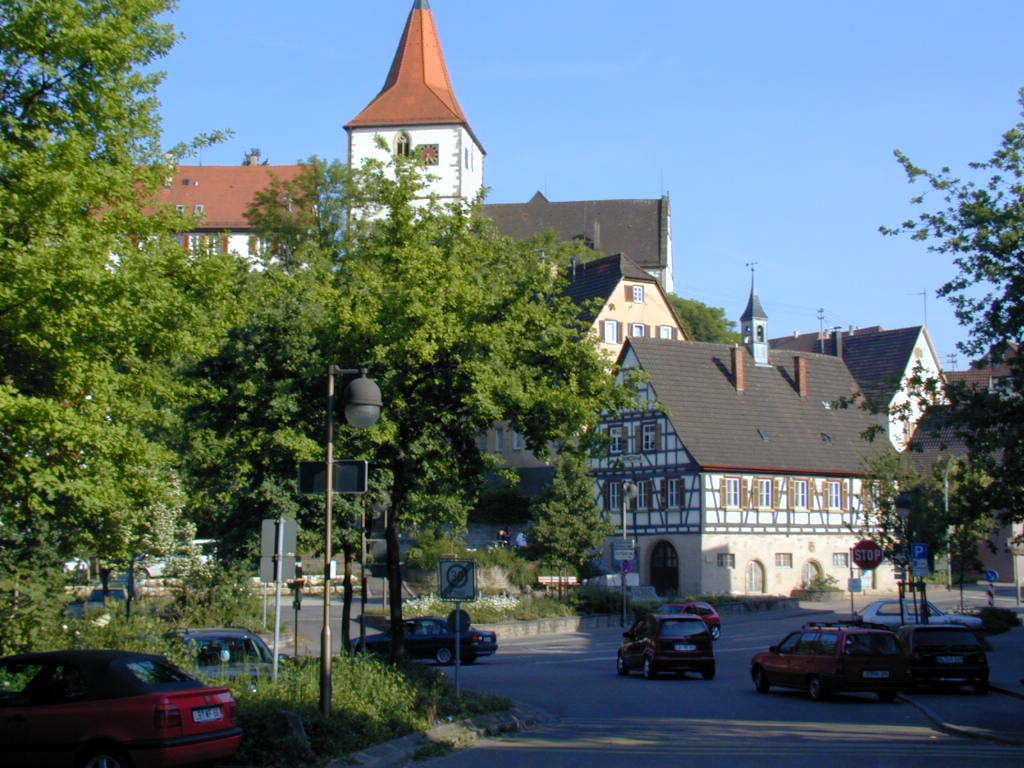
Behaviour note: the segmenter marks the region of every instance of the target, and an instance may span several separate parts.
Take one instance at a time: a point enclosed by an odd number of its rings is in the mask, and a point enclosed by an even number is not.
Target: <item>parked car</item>
[[[663,672],[673,672],[681,675],[687,672],[699,672],[706,681],[715,678],[716,666],[712,635],[701,617],[682,614],[658,615],[642,617],[623,635],[623,640],[617,655],[617,670],[620,675],[628,675],[633,671],[640,670],[645,678],[651,679]]]
[[[919,615],[919,602],[909,599],[904,599],[902,615],[899,600],[880,600],[867,605],[859,614],[860,620],[865,623],[889,627],[895,627],[905,624],[924,624]],[[974,630],[981,630],[983,623],[981,617],[957,613],[947,613],[929,601],[927,605],[927,624],[958,624]]]
[[[187,675],[161,656],[111,650],[71,650],[41,653],[30,653],[0,658],[0,747],[5,767],[55,765],[85,768],[146,768],[150,766],[170,767],[225,760],[236,751],[243,733],[237,722],[235,699],[226,687],[211,687]]]
[[[446,619],[437,617],[416,617],[403,622],[405,647],[408,657],[416,659],[433,659],[437,664],[447,665],[455,662],[455,633]],[[494,654],[498,647],[496,633],[473,628],[468,622],[459,637],[459,651],[461,663],[472,664],[480,657]],[[365,637],[365,651],[386,655],[390,652],[391,635],[386,632]],[[362,650],[364,646],[357,642],[356,651]]]
[[[664,615],[677,614],[695,615],[701,618],[706,624],[713,639],[717,640],[721,635],[721,618],[715,608],[707,602],[699,601],[682,603],[672,603],[664,605],[659,609],[659,613]]]
[[[810,625],[789,634],[778,644],[753,656],[751,663],[751,676],[757,692],[765,693],[775,686],[806,690],[814,700],[822,700],[831,693],[842,691],[875,693],[881,701],[892,701],[907,682],[907,663],[896,635],[887,630],[848,625]]]
[[[906,625],[898,629],[897,633],[909,662],[910,683],[914,685],[946,685],[957,686],[970,685],[977,693],[987,693],[989,684],[989,670],[985,644],[971,630],[963,626],[930,624],[926,625]]]
[[[213,554],[218,542],[214,539],[193,539],[187,551],[165,556],[141,555],[136,562],[137,569],[140,575],[148,579],[162,578],[171,575],[191,560],[206,564],[213,562]]]
[[[167,635],[185,643],[196,660],[198,670],[203,676],[236,678],[241,677],[256,677],[271,673],[273,668],[273,652],[257,633],[242,627],[219,627],[215,628],[185,628],[173,630]],[[283,654],[279,654],[279,660],[290,658]]]

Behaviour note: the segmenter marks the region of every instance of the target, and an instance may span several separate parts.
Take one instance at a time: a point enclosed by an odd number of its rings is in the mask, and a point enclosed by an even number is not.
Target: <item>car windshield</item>
[[[661,628],[660,635],[664,638],[684,638],[693,637],[706,634],[707,630],[703,622],[699,620],[668,619],[661,622]]]
[[[982,645],[971,631],[941,628],[933,630],[917,630],[913,635],[913,646],[918,649],[950,649],[954,648],[961,649],[980,649]]]
[[[204,636],[192,638],[196,645],[199,666],[213,666],[223,664],[253,663],[272,662],[272,656],[267,648],[261,643],[257,643],[251,637],[243,636]]]
[[[900,655],[900,649],[895,636],[890,634],[874,633],[855,633],[847,636],[844,646],[844,654],[851,656],[857,656]]]

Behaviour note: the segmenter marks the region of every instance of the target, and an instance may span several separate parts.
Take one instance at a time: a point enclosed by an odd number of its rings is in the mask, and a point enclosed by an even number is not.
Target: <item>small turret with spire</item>
[[[763,308],[755,289],[754,272],[755,262],[747,265],[751,270],[751,284],[750,295],[747,306],[741,317],[741,331],[748,349],[752,355],[757,366],[769,366],[768,356],[769,348],[768,344],[767,323],[768,318]]]

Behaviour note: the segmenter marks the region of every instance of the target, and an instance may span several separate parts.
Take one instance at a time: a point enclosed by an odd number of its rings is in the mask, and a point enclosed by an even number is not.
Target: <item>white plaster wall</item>
[[[901,388],[889,404],[890,416],[888,420],[888,435],[891,443],[898,450],[903,450],[913,433],[914,428],[924,413],[918,402],[919,398],[907,396],[908,379],[917,375],[930,379],[939,379],[941,370],[939,363],[935,356],[933,347],[922,330],[917,340],[911,357],[903,373]],[[909,405],[909,420],[903,418],[903,405]]]
[[[460,125],[380,128],[352,128],[349,135],[349,164],[358,168],[367,158],[387,162],[393,153],[397,136],[403,131],[409,135],[413,148],[425,144],[437,144],[439,148],[439,164],[424,169],[425,176],[433,176],[437,179],[429,180],[425,189],[425,196],[435,195],[442,200],[464,199],[471,200],[479,193],[483,186],[484,170],[484,154],[466,129]],[[386,142],[386,149],[380,148],[377,143],[377,136]],[[470,153],[467,166],[467,149]]]
[[[675,329],[677,341],[684,339],[684,333],[667,303],[667,301],[655,285],[624,279],[615,289],[612,295],[599,313],[592,328],[600,340],[600,346],[613,361],[617,358],[629,334],[629,323],[643,323],[649,326],[652,337],[658,338],[659,326],[670,326]],[[621,342],[616,344],[604,343],[604,320],[617,320],[623,324],[623,337]],[[645,285],[645,301],[641,303],[634,303],[626,288],[635,284]]]

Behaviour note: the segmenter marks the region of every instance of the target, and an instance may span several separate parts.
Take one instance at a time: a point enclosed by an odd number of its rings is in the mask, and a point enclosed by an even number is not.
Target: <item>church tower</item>
[[[437,178],[429,182],[423,191],[427,195],[436,195],[441,203],[473,199],[482,190],[485,152],[474,134],[454,92],[429,0],[415,0],[383,89],[363,111],[346,125],[350,165],[357,168],[366,159],[374,158],[386,161],[390,155],[419,153],[426,161],[428,174]],[[377,144],[378,135],[387,144],[384,151]]]
[[[754,358],[755,365],[762,366],[769,365],[768,354],[769,348],[768,344],[767,325],[768,318],[755,291],[752,269],[751,289],[747,307],[741,317],[741,331],[748,349]]]

